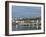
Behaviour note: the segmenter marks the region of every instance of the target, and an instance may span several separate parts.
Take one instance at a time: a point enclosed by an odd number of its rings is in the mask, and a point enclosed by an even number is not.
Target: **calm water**
[[[12,27],[12,31],[16,31],[27,30],[37,30],[42,29],[40,27],[36,28],[36,26],[32,27],[32,25],[28,26],[29,25],[13,25]]]

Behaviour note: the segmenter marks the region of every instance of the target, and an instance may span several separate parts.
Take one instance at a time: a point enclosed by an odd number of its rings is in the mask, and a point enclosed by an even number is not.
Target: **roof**
[[[18,21],[27,20],[41,20],[41,18],[39,17],[35,17],[37,18],[27,18],[17,19]]]

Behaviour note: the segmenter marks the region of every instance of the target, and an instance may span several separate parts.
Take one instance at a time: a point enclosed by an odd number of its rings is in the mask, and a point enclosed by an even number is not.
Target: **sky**
[[[12,8],[12,16],[15,17],[24,17],[35,16],[41,16],[41,7],[35,7],[29,6],[31,7],[25,6],[17,6],[13,5]]]

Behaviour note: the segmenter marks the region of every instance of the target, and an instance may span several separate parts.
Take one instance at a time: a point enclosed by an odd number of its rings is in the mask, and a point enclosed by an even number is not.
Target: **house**
[[[20,19],[16,20],[16,24],[22,24],[20,25],[25,24],[33,24],[31,23],[36,24],[40,22],[40,19],[36,19],[32,18],[34,19]]]

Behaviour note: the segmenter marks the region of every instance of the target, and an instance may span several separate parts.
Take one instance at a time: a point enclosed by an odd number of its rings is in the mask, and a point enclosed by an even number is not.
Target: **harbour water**
[[[36,24],[33,28],[31,24],[30,26],[28,25],[13,25],[12,27],[12,31],[17,31],[28,30],[37,30],[41,29],[41,28],[39,25],[37,29]]]

